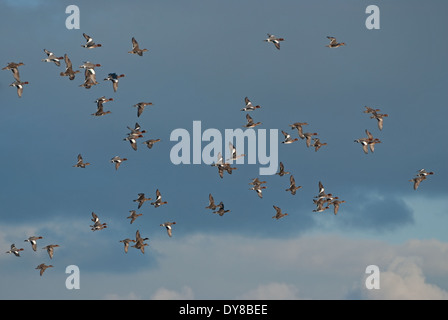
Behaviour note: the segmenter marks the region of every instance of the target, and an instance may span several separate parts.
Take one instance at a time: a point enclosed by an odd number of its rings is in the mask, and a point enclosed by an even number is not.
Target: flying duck
[[[124,250],[126,254],[128,251],[129,246],[130,242],[136,243],[135,242],[137,241],[132,239],[127,238],[125,239],[118,241],[124,244]]]
[[[379,130],[382,130],[383,128],[383,119],[384,117],[388,117],[388,114],[384,114],[375,112],[373,112],[370,118],[372,119],[376,119],[377,121],[378,126]]]
[[[166,222],[161,224],[160,225],[160,226],[165,227],[167,231],[168,236],[171,237],[172,237],[172,228],[171,226],[177,223],[175,222]]]
[[[83,34],[83,35],[86,40],[86,44],[82,45],[81,46],[85,48],[90,49],[99,47],[103,46],[100,44],[96,44],[93,40],[93,38],[88,35],[84,33]]]
[[[111,98],[107,98],[104,96],[101,97],[95,100],[96,105],[97,103],[97,108],[102,108],[104,103],[106,103],[110,101],[112,101],[115,99]]]
[[[232,157],[227,160],[237,160],[237,159],[245,156],[245,154],[242,154],[238,155],[236,149],[232,143],[233,142],[229,142],[229,146],[228,144],[230,150],[231,156]]]
[[[13,62],[11,62],[5,67],[1,69],[4,70],[11,70],[16,81],[20,82],[20,76],[18,68],[25,64],[22,62],[17,63]]]
[[[155,202],[152,202],[151,205],[152,205],[156,208],[162,205],[167,204],[167,202],[166,201],[162,201],[162,197],[160,192],[158,188],[156,191],[156,198]]]
[[[246,114],[246,118],[247,122],[246,125],[243,126],[247,128],[252,128],[261,124],[261,122],[254,123],[253,119],[252,118],[249,114]]]
[[[113,86],[114,93],[115,92],[116,92],[118,88],[119,78],[125,77],[125,75],[123,74],[118,75],[115,73],[109,73],[107,77],[103,80],[106,81],[110,80],[112,82]]]
[[[330,208],[328,205],[324,207],[323,204],[324,206],[325,201],[318,201],[317,204],[317,208],[311,211],[316,212],[322,212]]]
[[[133,210],[128,211],[131,213],[127,218],[127,219],[131,219],[130,222],[131,225],[139,216],[142,216],[142,213],[137,213],[135,212],[137,211]]]
[[[142,56],[144,51],[145,52],[149,50],[147,49],[140,49],[138,43],[134,37],[132,37],[132,51],[130,51],[127,53],[134,54],[139,54],[137,55]]]
[[[134,242],[135,244],[135,240],[134,240],[127,238],[119,241],[122,242],[124,245],[124,252],[127,253],[128,253],[129,245],[129,243]]]
[[[16,257],[20,257],[20,251],[22,251],[25,249],[21,248],[20,249],[15,246],[15,244],[11,244],[10,250],[5,253],[13,253]]]
[[[16,81],[12,83],[8,86],[12,86],[17,88],[17,94],[20,99],[23,93],[23,85],[29,84],[29,82],[27,81],[23,82],[19,81]]]
[[[228,174],[232,174],[233,170],[235,170],[238,168],[234,167],[230,167],[232,166],[228,163],[224,163],[224,164],[218,167],[219,176],[222,178],[223,178],[224,169]]]
[[[77,158],[77,162],[73,167],[85,168],[87,166],[91,164],[89,162],[85,162],[84,163],[83,158],[81,154],[78,154]]]
[[[431,171],[429,172],[422,168],[422,169],[419,170],[417,175],[419,176],[423,176],[432,175],[435,173]]]
[[[218,152],[218,161],[210,165],[213,166],[214,166],[218,168],[218,172],[220,177],[223,178],[224,171],[226,171],[230,174],[232,174],[232,171],[238,169],[236,168],[232,168],[230,164],[225,162],[222,156],[221,152]]]
[[[55,247],[59,247],[59,245],[51,244],[49,245],[48,245],[41,249],[46,249],[48,254],[51,260],[53,258],[54,254],[54,249]]]
[[[292,195],[295,195],[297,190],[303,187],[301,186],[296,186],[294,177],[292,174],[290,177],[290,187],[284,191],[287,191],[291,192]]]
[[[256,109],[261,108],[259,105],[254,106],[251,102],[248,97],[245,97],[245,107],[240,111],[252,111]]]
[[[123,140],[129,141],[131,146],[133,149],[133,150],[137,151],[137,138],[143,137],[143,135],[136,135],[130,134],[125,138]]]
[[[60,66],[61,65],[60,60],[64,58],[65,57],[57,57],[51,52],[45,49],[44,48],[44,52],[47,54],[47,58],[46,59],[42,59],[43,62],[53,62],[58,66]]]
[[[153,103],[149,102],[140,102],[132,106],[137,108],[137,117],[141,117],[140,116],[143,112],[146,106],[151,105],[153,105]]]
[[[81,72],[78,70],[74,71],[73,68],[71,61],[68,56],[67,54],[64,55],[64,59],[66,66],[66,67],[65,71],[60,73],[60,76],[68,76],[70,81],[75,79],[75,74]]]
[[[337,199],[330,202],[330,205],[331,203],[334,207],[334,215],[337,215],[339,208],[339,207],[341,203],[345,203],[345,200],[339,200]]]
[[[285,38],[279,38],[273,35],[268,33],[268,38],[263,41],[268,42],[269,42],[274,44],[277,49],[280,50],[280,42],[285,40],[283,39]]]
[[[101,223],[97,215],[93,212],[92,213],[92,217],[94,217],[90,220],[94,221],[94,224],[92,225],[90,225],[92,231],[102,230],[103,229],[107,228],[107,223]]]
[[[306,132],[308,133],[304,133],[303,135],[306,140],[306,143],[307,147],[310,147],[311,143],[311,140],[312,136],[319,135],[316,133],[312,133]]]
[[[160,139],[151,139],[144,141],[143,144],[146,144],[149,149],[151,149],[155,143],[159,142],[162,140]]]
[[[322,143],[319,138],[313,138],[314,143],[313,144],[314,149],[315,147],[315,152],[317,152],[322,146],[326,146],[328,144],[326,143]]]
[[[137,248],[135,249],[140,249],[140,250],[144,255],[145,251],[144,247],[149,245],[143,241],[150,239],[146,237],[144,238],[141,237],[139,230],[136,231],[136,235],[135,244],[131,247]]]
[[[122,158],[118,156],[114,156],[116,157],[113,157],[110,161],[115,164],[115,168],[117,171],[123,161],[127,161],[127,158]]]
[[[134,128],[132,128],[128,126],[126,127],[132,132],[128,133],[131,135],[138,136],[142,134],[148,132],[145,130],[141,130],[141,126],[136,122],[134,126]]]
[[[259,185],[266,183],[266,181],[260,181],[259,178],[253,178],[251,182],[248,184],[256,186]]]
[[[138,198],[132,201],[137,202],[138,202],[138,209],[140,209],[143,204],[147,201],[149,201],[153,199],[151,198],[146,198],[144,193],[138,193]]]
[[[99,84],[96,80],[96,75],[95,68],[97,67],[101,67],[101,64],[95,64],[88,61],[86,61],[79,67],[85,69],[85,78],[84,83],[79,86],[81,86],[87,88],[85,89],[89,89],[94,85]]]
[[[366,106],[365,105],[365,110],[362,112],[367,113],[372,113],[372,114],[377,112],[381,110],[380,109],[376,109]]]
[[[422,176],[417,176],[410,180],[409,181],[413,182],[413,186],[414,190],[417,190],[421,182],[427,179],[427,176],[425,175],[420,175]]]
[[[258,198],[263,198],[262,189],[266,189],[268,187],[259,185],[255,185],[249,190],[253,190],[256,191],[258,196],[260,197]]]
[[[284,144],[290,144],[294,142],[300,140],[297,138],[291,138],[290,134],[289,134],[282,130],[283,131],[281,131],[285,138],[282,142]]]
[[[375,143],[380,143],[379,139],[374,139],[372,134],[366,129],[365,131],[367,135],[367,137],[354,140],[354,142],[360,143],[365,154],[369,153],[368,152],[368,148],[370,147],[370,149],[373,153]]]
[[[218,210],[213,211],[213,213],[217,214],[221,216],[222,216],[226,213],[231,211],[230,210],[226,210],[224,209],[224,205],[222,201],[217,205]]]
[[[273,206],[276,211],[276,215],[275,215],[271,218],[275,218],[277,220],[289,214],[287,213],[282,213],[281,208],[278,207],[274,205]]]
[[[96,112],[91,114],[93,116],[99,117],[102,116],[112,113],[111,112],[110,110],[106,111],[104,111],[104,107],[103,104],[101,104],[97,106],[97,108]]]
[[[296,129],[298,130],[298,134],[301,139],[304,139],[305,137],[303,133],[303,129],[302,126],[304,125],[308,125],[308,123],[304,122],[303,123],[299,122],[296,122],[296,123],[289,125],[292,129]]]
[[[214,201],[214,199],[212,195],[213,194],[209,194],[209,205],[206,207],[204,208],[214,210],[218,207],[217,206]]]
[[[326,47],[332,48],[336,48],[341,46],[345,46],[346,45],[343,41],[342,43],[337,42],[336,38],[335,37],[327,36],[327,37],[330,41],[330,42]]]
[[[40,276],[42,276],[44,272],[47,268],[53,267],[53,265],[45,265],[45,263],[41,263],[43,264],[39,264],[35,269],[39,269],[40,271]]]
[[[281,176],[291,173],[284,170],[284,166],[282,162],[280,162],[279,165],[279,172],[278,172],[275,174]]]
[[[44,238],[41,236],[30,236],[29,238],[24,240],[26,242],[30,242],[32,247],[33,251],[36,251],[37,247],[37,240],[42,239]]]
[[[95,72],[93,69],[86,69],[85,72],[85,77],[84,81],[80,86],[80,87],[84,87],[85,89],[89,89],[93,86],[97,84]]]

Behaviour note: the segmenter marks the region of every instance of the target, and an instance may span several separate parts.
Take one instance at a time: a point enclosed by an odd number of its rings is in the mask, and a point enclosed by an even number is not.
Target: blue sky
[[[25,62],[20,68],[21,81],[30,81],[18,99],[10,70],[0,72],[1,181],[0,247],[6,252],[12,242],[24,248],[21,258],[0,254],[0,299],[13,299],[448,299],[448,259],[446,166],[448,154],[444,146],[446,131],[447,42],[443,41],[447,24],[445,2],[399,1],[380,3],[361,1],[180,1],[143,3],[139,1],[42,1],[0,2],[0,34],[6,45],[1,48],[2,68],[9,62]],[[295,196],[283,191],[289,187],[289,176],[260,176],[268,184],[260,200],[247,183],[258,175],[259,164],[237,164],[235,173],[219,178],[216,168],[205,164],[176,166],[170,161],[171,131],[182,127],[192,134],[193,121],[201,121],[203,131],[211,127],[220,130],[241,128],[245,123],[244,100],[246,96],[263,108],[250,113],[254,120],[263,122],[257,129],[279,129],[278,157],[302,187]],[[40,61],[45,58],[44,47],[61,57],[67,52],[76,70],[85,61],[102,64],[96,71],[99,84],[88,90],[78,86],[83,83],[83,69],[73,81],[58,75],[64,68]],[[288,125],[307,121],[306,131],[315,132],[326,145],[316,152],[301,141],[288,145],[281,144],[281,129],[298,136]],[[336,217],[331,210],[315,214],[313,200],[320,180],[328,191],[345,200]],[[126,255],[119,240],[134,236],[137,229],[150,240],[144,255],[132,247]],[[364,288],[365,268],[372,264],[380,266],[382,289],[373,292]],[[42,235],[38,248],[54,242],[60,245],[51,261],[43,250],[34,251],[23,240],[32,235]],[[365,154],[354,140],[365,136],[365,128],[381,139],[373,154]],[[157,209],[145,203],[139,211],[134,201],[141,192],[153,198],[158,188],[167,204]],[[66,267],[73,264],[81,268],[80,290],[65,289]],[[67,30],[65,7],[75,3],[80,9],[80,30]],[[367,30],[365,8],[374,3],[380,8],[380,30]],[[137,121],[146,131],[135,152],[124,138]],[[375,121],[363,112],[365,106],[376,107],[388,115],[380,132]],[[209,192],[231,212],[221,217],[206,209]],[[115,99],[104,106],[113,113],[99,118],[90,115],[96,110],[95,100],[102,96]],[[410,180],[421,167],[436,172],[413,191]],[[89,228],[92,210],[110,227],[93,233]],[[110,83],[102,80],[109,73],[126,74],[115,93]],[[147,50],[142,57],[129,54],[132,36]],[[280,51],[265,40],[267,32],[285,38]],[[84,31],[103,47],[90,50],[82,48]],[[328,35],[348,44],[336,49],[326,48]],[[91,165],[84,169],[72,168],[80,152]],[[115,155],[129,158],[117,171],[109,161]],[[159,224],[166,221],[176,221],[172,239]],[[152,102],[138,119],[134,104],[141,101]],[[55,265],[40,278],[35,267],[43,262]],[[290,214],[276,222],[273,204]],[[144,214],[131,225],[127,218],[130,209]],[[141,141],[158,137],[162,141],[149,150]]]

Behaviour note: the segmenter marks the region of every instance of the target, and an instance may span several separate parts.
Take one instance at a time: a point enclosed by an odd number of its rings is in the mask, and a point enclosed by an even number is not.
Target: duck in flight
[[[15,255],[16,257],[20,257],[20,251],[22,251],[25,249],[21,248],[20,249],[15,246],[15,244],[11,244],[10,250],[9,250],[5,253],[11,254],[11,253]]]
[[[281,161],[279,164],[279,172],[276,173],[276,175],[282,176],[290,173],[291,172],[285,171],[284,166],[284,165]]]
[[[280,37],[280,38],[268,33],[268,38],[264,40],[266,42],[273,43],[275,47],[279,50],[280,50],[280,42],[285,40],[284,39]]]
[[[288,215],[288,213],[282,213],[282,212],[281,208],[278,207],[274,205],[273,206],[276,211],[276,214],[271,218],[275,218],[277,220],[283,217]]]
[[[341,43],[337,41],[335,37],[327,36],[327,37],[330,41],[330,42],[326,47],[332,48],[336,48],[347,45],[343,42],[341,42]]]
[[[41,236],[30,236],[29,238],[24,240],[26,242],[30,242],[30,243],[34,252],[35,251],[37,250],[37,240],[42,239],[44,238]]]
[[[21,98],[23,93],[23,90],[24,86],[22,86],[30,83],[27,81],[23,82],[19,81],[16,81],[12,83],[9,85],[17,88],[17,94],[19,98]]]
[[[5,67],[1,69],[4,70],[11,70],[16,81],[20,82],[20,78],[19,69],[18,69],[19,67],[24,65],[24,63],[22,62],[17,63],[13,62],[11,62]]]
[[[176,222],[174,221],[172,222],[167,222],[160,224],[161,227],[165,227],[167,231],[168,236],[171,237],[172,237],[172,225],[176,224]]]
[[[138,54],[136,55],[142,56],[143,54],[143,52],[147,52],[149,50],[147,49],[140,49],[137,41],[133,36],[132,39],[132,50],[127,53],[134,54]]]
[[[118,88],[119,78],[125,77],[125,75],[123,74],[118,75],[115,73],[109,73],[107,77],[103,80],[106,81],[111,81],[112,83],[114,92],[116,92]]]
[[[290,178],[290,187],[284,191],[288,191],[291,192],[292,195],[295,195],[297,190],[303,187],[301,186],[296,186],[295,180],[293,175],[291,175]]]
[[[245,97],[245,107],[240,111],[253,111],[257,109],[262,108],[258,105],[256,105],[254,106],[251,101],[250,101],[248,97]]]
[[[156,191],[156,198],[155,202],[152,202],[151,205],[152,205],[156,208],[165,204],[167,204],[167,201],[162,201],[162,196],[158,188]]]
[[[92,48],[102,47],[102,45],[100,44],[96,44],[93,40],[93,38],[88,35],[84,33],[83,34],[83,35],[86,40],[86,44],[82,45],[81,46],[88,49],[94,49]]]
[[[68,76],[70,81],[75,79],[75,74],[81,72],[78,70],[74,71],[73,68],[71,61],[68,56],[67,54],[64,55],[64,59],[66,66],[66,67],[65,71],[60,73],[60,76]]]
[[[65,57],[57,57],[51,52],[45,49],[44,48],[44,52],[47,54],[47,58],[46,59],[42,59],[43,62],[54,62],[56,66],[60,66],[61,64],[60,60],[64,58]]]

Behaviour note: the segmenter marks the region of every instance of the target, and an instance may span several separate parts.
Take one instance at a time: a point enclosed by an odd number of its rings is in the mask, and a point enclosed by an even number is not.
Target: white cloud
[[[421,265],[423,259],[412,257],[405,257],[399,256],[392,260],[386,271],[380,273],[380,289],[362,290],[362,297],[369,299],[394,300],[444,300],[448,299],[448,292],[433,284],[428,283],[425,278]]]
[[[106,294],[105,299],[108,300],[141,300],[141,297],[136,294],[137,293],[131,292],[130,293],[123,295],[114,293],[108,294]]]
[[[272,283],[260,285],[256,288],[245,293],[238,297],[236,299],[249,300],[295,300],[299,299],[298,293],[298,289],[293,285],[285,283],[280,283],[272,282]]]
[[[152,300],[190,300],[194,299],[194,296],[193,291],[190,287],[186,286],[183,286],[179,291],[171,290],[167,289],[163,287],[158,289],[157,290],[151,297]]]
[[[51,281],[50,277],[59,277],[62,285],[66,277],[64,270],[72,255],[84,257],[82,261],[76,260],[81,269],[81,288],[76,297],[115,299],[335,299],[355,298],[374,299],[410,299],[421,298],[446,299],[448,287],[448,243],[434,239],[425,240],[413,239],[400,244],[392,244],[378,240],[353,238],[329,234],[304,235],[291,238],[258,238],[232,234],[195,234],[176,238],[177,241],[166,241],[165,233],[159,236],[154,235],[151,239],[150,249],[143,255],[134,251],[124,254],[120,243],[98,259],[96,250],[92,253],[75,251],[76,247],[61,247],[56,261],[58,268],[49,273],[46,282]],[[48,258],[43,251],[38,254],[24,254],[20,260],[5,254],[0,257],[6,261],[12,278],[22,279],[22,272],[30,272],[28,264],[20,263],[17,269],[17,262],[29,261],[33,267],[38,258]],[[0,227],[0,242],[7,251],[11,239],[23,242],[24,234],[39,233],[44,227],[38,225],[16,228]],[[381,273],[381,289],[377,292],[365,290],[366,267],[373,264],[378,265]],[[84,242],[91,243],[93,238],[97,247],[111,246],[96,234],[91,233],[80,223],[74,223],[73,234],[68,237],[75,239],[77,234],[86,234]],[[33,292],[35,283],[23,280],[16,286],[22,293],[15,293],[16,297],[24,296],[23,292]],[[74,293],[63,289],[57,296],[71,298]],[[54,237],[59,238],[61,230],[50,228]],[[137,263],[151,267],[129,269]],[[0,287],[8,284],[0,278]],[[54,298],[55,292],[48,292],[48,297]],[[6,297],[6,293],[0,291],[0,298]],[[112,270],[110,264],[119,266]]]
[[[391,244],[377,240],[361,239],[352,239],[335,235],[323,235],[303,236],[290,239],[255,238],[229,234],[225,235],[216,235],[199,234],[182,239],[178,242],[165,245],[169,255],[161,255],[158,264],[169,274],[179,273],[178,261],[182,261],[182,273],[179,277],[187,278],[197,297],[203,297],[259,299],[271,299],[275,296],[285,299],[339,299],[350,298],[350,288],[355,284],[364,286],[365,270],[368,265],[374,264],[379,266],[382,278],[381,284],[385,287],[384,292],[391,291],[386,282],[395,280],[397,276],[401,277],[406,285],[411,285],[410,280],[418,279],[421,287],[428,290],[421,290],[421,295],[434,296],[434,292],[443,293],[448,287],[448,282],[441,279],[448,275],[448,243],[435,240],[410,240],[402,244]],[[405,264],[399,268],[393,263],[398,255],[415,263],[409,266],[412,277],[405,277]],[[432,286],[425,278],[440,279]],[[154,242],[155,248],[160,245]]]

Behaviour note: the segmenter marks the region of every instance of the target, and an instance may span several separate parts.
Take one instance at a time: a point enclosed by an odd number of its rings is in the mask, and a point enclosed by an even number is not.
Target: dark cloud
[[[368,192],[364,193],[355,192],[347,203],[342,204],[345,205],[341,211],[339,223],[343,228],[354,229],[362,229],[383,232],[388,232],[410,225],[414,223],[413,210],[401,199],[393,195],[384,194],[380,195],[373,192],[371,194]]]

